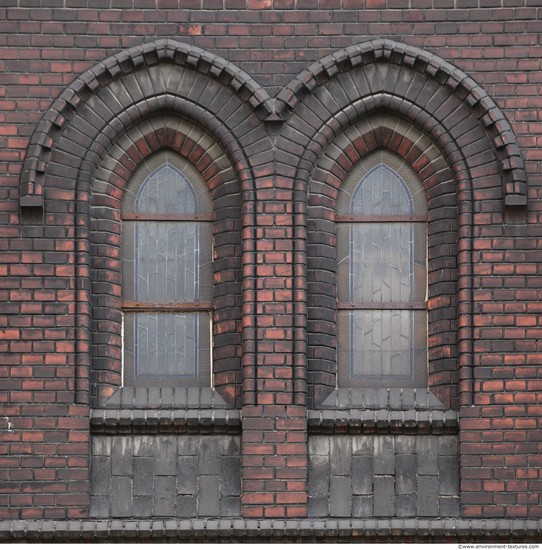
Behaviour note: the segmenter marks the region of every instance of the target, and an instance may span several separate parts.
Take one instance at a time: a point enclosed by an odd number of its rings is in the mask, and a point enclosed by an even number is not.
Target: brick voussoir
[[[505,151],[501,153],[505,159],[516,158],[524,170],[523,160],[516,152],[517,144],[515,138],[504,145],[503,140],[498,138],[501,134],[509,132],[510,125],[495,103],[480,86],[463,72],[437,56],[428,53],[411,46],[405,46],[389,40],[375,40],[357,46],[365,65],[391,59],[392,63],[401,65],[408,56],[414,60],[409,63],[416,70],[436,81],[453,95],[458,95],[459,102],[465,101],[471,106],[471,110],[483,125],[495,149],[504,147]],[[277,95],[282,116],[286,115],[286,110],[294,111],[308,90],[304,82],[313,80],[317,84],[310,87],[310,94],[318,94],[318,88],[325,86],[327,82],[345,72],[344,63],[339,71],[339,65],[345,56],[354,60],[357,54],[355,46],[349,48],[323,58],[309,67],[302,78],[296,77]],[[518,185],[514,190],[505,190],[509,202],[526,204],[526,196],[522,186]],[[520,184],[526,181],[525,175],[518,173],[514,179]],[[359,65],[350,63],[350,71]],[[508,171],[503,166],[503,175]],[[392,51],[399,55],[390,55]],[[496,135],[495,129],[499,129]],[[306,99],[303,103],[308,104]]]
[[[30,195],[40,196],[40,190],[32,184],[36,181],[35,161],[48,164],[47,154],[56,132],[63,129],[75,115],[80,105],[85,103],[89,96],[93,95],[101,88],[105,87],[111,82],[140,68],[141,64],[137,59],[144,59],[145,65],[151,68],[166,59],[175,64],[182,66],[190,66],[202,74],[208,74],[219,81],[225,83],[222,74],[227,72],[231,77],[225,85],[243,97],[243,89],[247,92],[245,100],[262,120],[273,113],[272,101],[268,94],[246,73],[229,62],[198,48],[167,39],[145,44],[119,53],[105,60],[79,77],[76,82],[66,89],[44,116],[44,120],[53,119],[58,129],[49,128],[46,134],[36,134],[31,138],[30,143],[39,145],[37,149],[28,155],[23,166],[21,183],[30,182],[29,186],[21,188],[21,198]],[[213,66],[215,70],[209,71],[208,66]],[[187,55],[175,55],[179,52]],[[191,56],[193,63],[188,60]]]

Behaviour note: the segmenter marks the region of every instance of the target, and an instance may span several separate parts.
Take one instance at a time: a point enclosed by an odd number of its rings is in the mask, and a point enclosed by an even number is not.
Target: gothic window
[[[424,387],[427,383],[427,204],[424,189],[416,174],[403,160],[382,149],[367,157],[350,173],[341,188],[337,204],[338,308],[338,382],[341,387]]]
[[[171,151],[161,151],[140,165],[131,178],[124,193],[121,207],[122,237],[123,384],[127,386],[159,386],[164,385],[211,386],[212,240],[212,204],[208,190],[199,172],[186,160]]]

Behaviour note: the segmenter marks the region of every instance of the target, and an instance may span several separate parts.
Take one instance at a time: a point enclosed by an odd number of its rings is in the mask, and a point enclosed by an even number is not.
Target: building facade
[[[0,537],[7,540],[354,541],[532,541],[542,538],[541,421],[542,230],[538,230],[540,198],[542,3],[532,0],[7,0],[0,10],[0,166],[2,235],[0,241]]]

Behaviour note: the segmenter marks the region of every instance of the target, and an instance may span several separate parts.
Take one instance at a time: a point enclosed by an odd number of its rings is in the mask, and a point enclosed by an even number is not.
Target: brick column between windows
[[[294,314],[293,296],[294,276],[292,235],[293,229],[292,202],[292,189],[278,189],[269,179],[258,183],[256,225],[256,269],[257,277],[256,300],[256,358],[255,403],[243,406],[243,432],[242,441],[243,463],[243,515],[248,518],[286,518],[305,517],[307,513],[307,474],[308,462],[306,406],[295,404],[294,389]]]

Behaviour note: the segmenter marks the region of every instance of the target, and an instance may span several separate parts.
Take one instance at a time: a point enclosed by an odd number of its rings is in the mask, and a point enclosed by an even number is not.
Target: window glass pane
[[[427,312],[423,310],[412,311],[408,310],[360,310],[350,311],[344,310],[338,312],[338,362],[343,368],[339,369],[339,387],[422,387],[426,382],[427,358]]]
[[[198,206],[195,192],[185,176],[175,168],[169,164],[165,164],[159,168],[149,176],[141,187],[137,195],[134,206],[135,212],[142,213],[156,213],[183,214],[198,213]]]
[[[421,302],[426,301],[427,277],[427,223],[421,222],[393,221],[394,216],[427,213],[425,190],[416,175],[404,160],[385,151],[380,151],[363,159],[348,175],[338,195],[337,213],[367,216],[387,216],[392,220],[341,223],[337,225],[337,297],[339,302],[371,303],[375,309],[338,310],[337,315],[337,339],[338,383],[340,387],[421,387],[427,383],[427,311],[407,309],[379,309],[379,304]]]
[[[211,382],[211,314],[207,312],[125,312],[124,316],[124,386],[150,387],[161,385],[196,387],[209,387]]]
[[[141,221],[136,223],[135,240],[135,301],[186,302],[198,300],[198,226],[196,222],[155,222]]]
[[[351,378],[373,376],[400,377],[408,378],[412,377],[413,351],[413,312],[406,310],[363,310],[350,312],[351,321],[350,326],[352,332],[350,340],[351,350]]]
[[[371,170],[362,180],[354,192],[351,203],[351,208],[350,213],[356,215],[405,215],[413,213],[413,201],[410,193],[405,183],[393,170],[382,164],[380,164]]]
[[[408,302],[414,300],[414,259],[413,255],[414,249],[413,242],[414,232],[412,224],[404,223],[351,223],[350,240],[351,247],[350,254],[350,301],[361,302]]]
[[[198,314],[182,312],[171,313],[155,312],[135,313],[135,333],[134,337],[135,351],[135,365],[136,377],[166,377],[177,376],[195,378],[197,374],[198,342]]]

